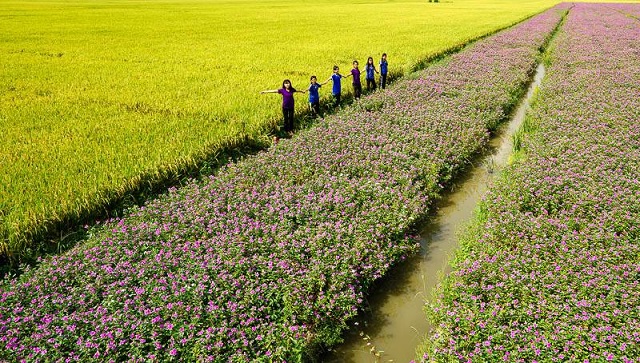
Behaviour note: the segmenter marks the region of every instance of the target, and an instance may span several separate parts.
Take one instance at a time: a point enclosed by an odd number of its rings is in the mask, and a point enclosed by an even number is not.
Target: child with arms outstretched
[[[367,91],[371,91],[376,89],[375,74],[375,73],[379,73],[376,69],[374,62],[373,57],[369,56],[367,60],[366,66],[365,67],[366,75]]]
[[[333,67],[333,73],[324,83],[332,81],[333,85],[332,90],[332,94],[334,98],[334,107],[340,106],[341,92],[341,79],[346,77],[339,73],[339,68],[336,64]]]
[[[286,79],[282,83],[282,88],[275,90],[271,90],[261,91],[260,94],[269,93],[278,93],[282,95],[283,99],[282,107],[284,119],[284,128],[285,132],[289,133],[293,133],[294,115],[294,101],[293,94],[297,92],[301,93],[305,93],[305,91],[297,91],[292,85],[290,80]]]
[[[353,67],[349,75],[348,74],[345,78],[349,77],[353,77],[352,86],[353,84],[354,93],[354,97],[356,100],[360,99],[361,93],[362,92],[361,81],[360,77],[361,73],[359,69],[359,64],[357,60],[353,60]]]
[[[308,89],[309,95],[309,104],[311,113],[314,117],[321,116],[320,108],[320,104],[319,89],[320,87],[328,82],[328,80],[323,83],[317,83],[317,78],[315,75],[310,77],[310,85]]]

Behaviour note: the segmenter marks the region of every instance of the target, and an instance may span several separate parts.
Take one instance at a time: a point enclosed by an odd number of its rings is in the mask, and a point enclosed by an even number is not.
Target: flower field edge
[[[76,209],[67,211],[60,210],[43,219],[35,216],[28,221],[15,221],[3,220],[0,229],[0,276],[9,273],[19,273],[22,266],[35,264],[37,259],[69,249],[86,236],[83,225],[90,225],[103,218],[111,218],[123,215],[129,209],[157,197],[168,188],[183,185],[195,178],[201,178],[215,172],[220,167],[229,162],[234,162],[266,148],[268,144],[265,132],[256,134],[240,134],[225,141],[207,146],[201,151],[170,164],[162,165],[156,169],[140,173],[116,188],[99,190],[94,197],[84,200]],[[12,233],[19,230],[21,233]]]

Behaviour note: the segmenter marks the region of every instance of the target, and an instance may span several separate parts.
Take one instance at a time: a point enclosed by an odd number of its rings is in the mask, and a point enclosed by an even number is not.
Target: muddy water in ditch
[[[420,234],[421,246],[420,253],[393,269],[379,284],[367,301],[369,309],[355,326],[346,333],[345,343],[337,347],[323,358],[323,362],[346,363],[410,362],[415,356],[415,351],[431,328],[423,310],[425,300],[429,298],[441,275],[448,273],[448,259],[457,247],[456,232],[469,221],[475,208],[497,171],[506,164],[512,151],[512,136],[522,123],[535,89],[540,84],[545,72],[543,65],[539,65],[532,83],[527,93],[510,120],[489,143],[488,151],[476,160],[470,170],[464,173],[436,206],[436,211],[428,224],[423,227]]]

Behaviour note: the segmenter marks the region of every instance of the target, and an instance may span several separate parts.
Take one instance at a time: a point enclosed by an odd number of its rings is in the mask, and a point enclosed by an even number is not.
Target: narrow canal
[[[545,73],[545,68],[541,63],[537,68],[534,78],[527,92],[510,119],[490,141],[488,150],[463,174],[436,205],[436,211],[427,225],[423,226],[420,233],[421,247],[420,253],[392,270],[380,283],[368,299],[369,310],[362,315],[359,322],[345,334],[345,342],[333,350],[323,358],[323,362],[338,363],[350,363],[409,362],[415,358],[415,351],[431,328],[423,310],[425,300],[429,299],[442,274],[448,273],[448,259],[458,246],[456,233],[471,219],[474,210],[488,186],[499,170],[506,165],[513,149],[512,138],[524,120],[525,113]]]

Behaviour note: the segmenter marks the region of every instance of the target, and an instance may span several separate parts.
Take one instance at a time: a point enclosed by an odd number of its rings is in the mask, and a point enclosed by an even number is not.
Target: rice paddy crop
[[[0,9],[0,210],[0,256],[17,262],[35,252],[30,240],[58,223],[79,221],[104,208],[110,202],[144,185],[175,175],[225,148],[262,140],[280,118],[278,98],[258,95],[259,90],[276,88],[284,78],[292,78],[294,86],[303,89],[312,73],[324,80],[335,63],[347,70],[352,59],[389,53],[391,72],[398,75],[414,67],[418,61],[523,19],[552,5],[553,1],[462,0],[429,4],[425,1],[316,2],[246,1],[53,1],[3,0]],[[305,108],[304,97],[297,97],[298,112]]]
[[[438,327],[422,361],[593,362],[640,362],[640,180],[640,56],[640,26],[633,14],[640,13],[639,4],[577,4],[569,13],[567,20],[553,44],[546,76],[527,121],[529,131],[525,134],[518,162],[511,167],[485,198],[474,230],[468,238],[438,299],[430,308],[430,315]]]
[[[0,360],[84,361],[94,359],[109,361],[299,361],[313,353],[314,346],[335,344],[348,319],[354,316],[370,284],[417,247],[410,233],[412,224],[427,213],[426,206],[435,198],[444,182],[487,142],[488,130],[501,121],[522,92],[536,64],[536,57],[565,12],[555,8],[509,30],[477,43],[437,66],[397,83],[386,92],[375,94],[270,149],[222,169],[217,175],[172,191],[123,216],[91,230],[92,238],[66,253],[49,258],[37,268],[0,284]]]

